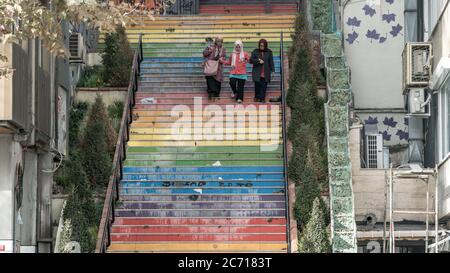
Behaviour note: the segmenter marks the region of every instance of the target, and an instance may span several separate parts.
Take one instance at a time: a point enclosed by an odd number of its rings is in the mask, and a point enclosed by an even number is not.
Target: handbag
[[[215,58],[216,59],[207,60],[203,63],[204,69],[204,75],[207,76],[216,76],[218,72],[219,66],[219,59],[222,53],[222,50],[220,50]]]
[[[218,71],[219,65],[219,61],[213,60],[206,60],[204,63],[204,72],[205,76],[216,76]]]

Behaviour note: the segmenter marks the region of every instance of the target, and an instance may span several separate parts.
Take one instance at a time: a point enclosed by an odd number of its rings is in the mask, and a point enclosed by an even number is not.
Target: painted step
[[[203,194],[201,195],[132,195],[120,196],[122,201],[149,202],[194,202],[192,201],[201,202],[285,202],[285,196],[281,194],[265,195],[209,195]]]
[[[187,153],[185,152],[194,153],[208,153],[212,152],[235,153],[257,153],[264,152],[268,153],[275,152],[282,153],[283,149],[281,145],[275,150],[271,151],[267,151],[263,149],[259,146],[254,146],[240,147],[232,146],[221,145],[214,147],[198,147],[194,146],[190,147],[127,147],[127,153],[149,153],[153,152],[168,153]]]
[[[171,153],[173,154],[165,153],[160,153],[142,154],[132,153],[128,152],[127,155],[127,161],[138,160],[162,160],[160,161],[169,160],[236,160],[241,159],[245,160],[254,159],[270,159],[268,160],[283,159],[283,154],[278,152],[264,153],[180,153]]]
[[[177,188],[194,187],[215,188],[230,187],[237,188],[241,187],[246,188],[260,187],[264,188],[273,187],[284,187],[285,185],[284,181],[253,181],[249,182],[233,181],[228,182],[216,181],[175,181],[145,181],[147,182],[138,181],[140,182],[123,180],[120,183],[120,187],[125,188],[130,188],[134,187],[139,188],[164,187]]]
[[[147,166],[145,167],[154,166],[159,166],[163,167],[170,166],[211,166],[219,161],[222,166],[240,166],[244,165],[251,166],[264,166],[283,165],[284,160],[263,160],[259,159],[256,161],[252,161],[251,159],[235,160],[219,160],[213,159],[215,160],[172,160],[162,161],[158,160],[150,161],[139,161],[133,160],[135,161],[126,160],[123,165],[130,166]]]
[[[255,234],[273,233],[284,234],[286,233],[286,227],[281,225],[277,226],[232,226],[187,226],[182,227],[180,226],[159,226],[155,227],[131,226],[119,226],[115,225],[112,229],[112,234],[132,234],[130,233],[137,234],[199,234],[203,233],[228,234],[246,234],[250,233]]]
[[[276,203],[212,203],[206,203],[196,202],[194,203],[180,203],[170,204],[158,203],[160,204],[152,203],[126,203],[121,206],[121,209],[134,210],[193,210],[214,209],[218,210],[223,209],[232,209],[236,210],[245,209],[284,209],[286,205],[280,202]]]
[[[223,252],[227,253],[231,252],[235,253],[242,252],[265,252],[269,253],[278,252],[286,252],[287,248],[286,243],[225,243],[221,242],[205,243],[178,243],[174,244],[173,242],[165,243],[154,243],[150,244],[146,243],[117,243],[113,242],[108,248],[108,252],[122,253],[131,252],[149,252],[147,253],[158,252],[167,253],[172,252],[177,253],[182,252],[186,252],[190,253],[195,252],[204,252],[208,253],[219,252]]]
[[[283,242],[286,238],[286,234],[222,234],[167,234],[163,235],[151,234],[112,234],[111,239],[116,242],[157,242],[166,241],[181,242],[198,241],[209,242],[213,241],[220,242],[227,241],[234,242],[232,241],[241,242],[245,241],[250,242],[254,241],[263,242]]]
[[[246,218],[251,217],[285,217],[285,209],[276,209],[250,210],[252,209],[244,210],[226,210],[222,209],[216,210],[164,210],[157,211],[147,210],[128,210],[116,209],[114,214],[118,217],[201,217],[226,217],[237,218],[242,217]]]

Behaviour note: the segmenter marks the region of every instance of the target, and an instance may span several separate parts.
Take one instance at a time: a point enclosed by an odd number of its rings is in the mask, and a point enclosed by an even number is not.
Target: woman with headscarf
[[[207,66],[212,63],[207,74],[206,72],[207,70],[205,68],[205,76],[207,83],[207,91],[210,99],[214,100],[220,96],[221,87],[221,83],[223,80],[223,64],[225,61],[226,55],[226,51],[223,45],[223,38],[218,36],[215,40],[214,44],[209,46],[203,51],[203,55],[206,60],[204,64]],[[214,69],[210,70],[212,66]]]
[[[229,60],[224,64],[233,66],[230,72],[230,84],[232,91],[231,97],[236,99],[237,103],[242,103],[244,98],[244,89],[245,83],[247,79],[246,65],[249,61],[249,54],[244,51],[243,42],[240,40],[236,40],[234,50],[231,55]]]
[[[261,39],[258,43],[258,48],[253,51],[251,56],[250,61],[253,65],[252,74],[253,80],[255,84],[255,102],[265,102],[266,92],[268,83],[270,83],[271,79],[271,73],[276,71],[275,70],[272,51],[268,47],[268,43],[266,39]]]

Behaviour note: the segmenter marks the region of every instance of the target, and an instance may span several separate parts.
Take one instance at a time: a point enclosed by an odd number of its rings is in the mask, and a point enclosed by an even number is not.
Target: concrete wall
[[[16,220],[17,222],[17,212],[15,206],[14,184],[15,180],[16,167],[22,160],[22,151],[20,146],[18,143],[13,141],[13,135],[0,135],[0,175],[0,200],[0,246],[5,246],[6,252],[12,252],[20,242],[19,234],[20,230],[17,230]]]
[[[112,105],[115,101],[120,101],[124,102],[126,98],[127,92],[127,88],[78,88],[76,93],[75,100],[77,102],[84,102],[93,103],[98,93],[101,95],[106,106]]]
[[[361,169],[359,164],[360,160],[360,131],[363,126],[353,126],[350,131],[350,150],[352,167],[354,199],[355,205],[355,215],[356,221],[362,221],[365,215],[371,213],[376,215],[378,222],[383,222],[384,218],[385,203],[385,193],[386,175],[388,175],[388,170]],[[394,192],[394,208],[400,210],[426,210],[426,184],[419,181],[400,179],[395,183]],[[397,221],[409,220],[414,221],[425,221],[425,216],[409,215],[397,215],[394,219]],[[430,191],[434,194],[434,182],[430,183]],[[431,209],[434,204],[433,198],[430,198],[430,203]]]
[[[441,20],[435,28],[430,39],[433,44],[433,53],[434,57],[433,64],[435,68],[442,57],[450,57],[450,3],[443,12]]]
[[[439,214],[440,218],[444,218],[450,220],[450,159],[441,164],[439,167],[438,180],[439,178],[439,193],[438,197],[439,205]]]

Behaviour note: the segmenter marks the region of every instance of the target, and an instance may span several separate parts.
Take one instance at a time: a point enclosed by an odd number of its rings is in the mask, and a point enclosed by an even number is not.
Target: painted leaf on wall
[[[364,11],[366,16],[368,16],[372,17],[376,14],[376,10],[371,7],[370,6],[366,4],[363,8]]]
[[[383,14],[382,17],[382,21],[386,21],[388,23],[395,22],[396,20],[396,14],[392,13],[387,13],[389,14]]]
[[[374,40],[378,40],[380,38],[380,34],[374,29],[375,30],[368,30],[367,34],[366,35],[367,38],[371,39],[371,43],[373,39]]]
[[[386,131],[382,132],[378,132],[383,135],[383,139],[386,141],[391,141],[392,135],[390,134]]]
[[[346,40],[349,44],[353,44],[355,41],[359,36],[359,34],[354,31],[353,32],[348,34],[348,38],[346,38]]]
[[[378,122],[378,118],[377,117],[373,118],[374,117],[369,116],[367,120],[365,120],[365,124],[371,125],[376,124],[380,123]]]
[[[394,128],[397,126],[398,122],[394,121],[394,119],[392,116],[391,118],[385,117],[385,118],[383,122],[384,125]]]
[[[399,139],[402,140],[408,140],[409,138],[409,133],[402,130],[398,130],[396,134],[398,137],[399,135]]]
[[[403,28],[400,24],[396,24],[398,25],[392,27],[392,31],[390,33],[393,37],[397,37],[400,32],[401,32]]]
[[[386,0],[386,2],[392,5],[394,2],[394,0]]]

